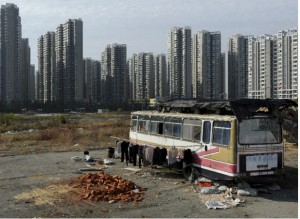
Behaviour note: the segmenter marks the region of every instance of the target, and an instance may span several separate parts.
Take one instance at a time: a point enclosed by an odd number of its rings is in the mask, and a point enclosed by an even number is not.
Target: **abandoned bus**
[[[285,100],[246,100],[205,102],[175,100],[157,104],[159,110],[155,111],[140,111],[131,113],[130,142],[137,145],[142,145],[148,147],[164,149],[168,151],[167,157],[168,165],[184,161],[182,165],[175,165],[181,167],[186,178],[194,174],[221,180],[230,180],[235,178],[266,175],[275,175],[284,173],[284,148],[282,134],[281,122],[277,112],[292,105],[296,105],[293,101]],[[184,160],[184,156],[188,156],[187,150],[191,152],[191,161]]]

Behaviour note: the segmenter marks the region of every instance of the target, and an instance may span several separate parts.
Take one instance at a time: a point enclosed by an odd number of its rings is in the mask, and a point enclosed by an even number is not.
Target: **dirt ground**
[[[84,162],[71,160],[75,156],[83,157],[83,152],[66,152],[8,156],[0,155],[0,202],[1,208],[0,217],[12,218],[25,217],[31,218],[40,217],[54,217],[59,218],[66,217],[81,218],[110,217],[127,218],[131,217],[146,218],[160,217],[167,218],[182,218],[186,217],[199,218],[298,218],[298,150],[291,146],[286,148],[286,158],[285,162],[287,173],[286,181],[281,180],[276,183],[282,188],[278,191],[259,192],[257,197],[243,196],[244,202],[238,206],[220,210],[208,209],[204,202],[212,197],[208,195],[200,194],[198,186],[185,180],[181,174],[169,169],[154,169],[150,167],[135,168],[127,171],[127,166],[118,159],[112,159],[116,163],[103,171],[107,173],[120,176],[148,189],[144,194],[144,199],[140,202],[120,203],[122,202],[111,203],[103,201],[93,202],[80,198],[69,185],[70,180],[83,174],[79,169],[87,167]],[[90,151],[90,155],[95,158],[107,158],[107,149]],[[133,168],[131,163],[128,167]]]

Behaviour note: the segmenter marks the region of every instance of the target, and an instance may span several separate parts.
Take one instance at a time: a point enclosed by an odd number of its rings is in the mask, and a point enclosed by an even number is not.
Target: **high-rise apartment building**
[[[106,46],[105,50],[102,54],[101,69],[101,92],[102,90],[101,98],[102,102],[122,102],[127,101],[128,97],[127,95],[128,89],[128,78],[126,65],[127,49],[126,44],[118,44],[114,43],[116,44],[111,44]]]
[[[38,100],[42,102],[53,101],[71,102],[83,100],[84,76],[83,53],[83,24],[81,19],[70,19],[64,24],[59,25],[56,30],[56,32],[49,32],[43,36],[40,37],[38,41]]]
[[[229,46],[228,51],[228,98],[231,99],[247,98],[248,94],[248,37],[239,34],[231,37],[228,42]]]
[[[203,31],[199,31],[193,38],[193,47],[192,51],[193,57],[192,77],[193,85],[192,83],[193,94],[193,98],[210,99],[218,99],[222,98],[221,95],[225,92],[223,84],[224,80],[224,72],[222,71],[221,40],[221,34],[219,31],[213,32]]]
[[[128,65],[130,82],[129,83],[132,90],[131,91],[131,98],[135,100],[142,100],[152,98],[156,97],[155,96],[155,74],[154,61],[154,57],[152,53],[141,53],[137,54],[133,54],[133,55],[129,60],[129,67]]]
[[[35,69],[35,65],[31,64],[30,67],[29,81],[28,90],[28,95],[29,101],[33,101],[32,102],[36,100],[36,78]]]
[[[298,99],[298,33],[297,29],[290,29],[292,30],[278,32],[274,37],[273,54],[273,90],[274,98],[281,99]]]
[[[154,58],[154,66],[155,70],[154,73],[155,77],[154,81],[155,87],[154,85],[155,91],[155,97],[160,98],[165,98],[169,96],[168,81],[167,72],[167,68],[166,55],[164,54],[156,54]]]
[[[31,52],[30,51],[29,42],[27,38],[21,39],[20,48],[20,66],[19,70],[20,80],[20,91],[21,89],[20,98],[21,100],[27,102],[30,100],[29,95],[29,87],[30,87],[32,82],[30,79],[30,69],[31,71],[30,56]]]
[[[45,35],[41,36],[38,40],[38,65],[39,71],[38,76],[39,80],[38,82],[39,86],[38,93],[38,100],[41,102],[45,103],[47,102],[56,100],[56,88],[55,90],[56,84],[56,74],[55,51],[55,32],[47,32]]]
[[[128,60],[127,63],[128,80],[128,99],[131,100],[136,99],[136,84],[137,60],[138,55],[134,53]]]
[[[253,99],[264,99],[273,97],[272,92],[272,66],[273,36],[269,35],[263,35],[256,38],[252,36],[248,36],[248,98]]]
[[[21,99],[21,86],[20,69],[20,56],[21,34],[21,19],[19,15],[19,9],[15,4],[7,4],[1,6],[0,15],[0,77],[0,100],[5,101],[9,103],[14,100],[19,102]]]
[[[169,30],[168,37],[168,65],[169,87],[170,92],[169,94],[171,98],[192,98],[192,85],[191,70],[192,72],[191,65],[192,65],[191,60],[191,47],[192,43],[191,36],[191,27],[174,27]]]
[[[83,69],[83,24],[81,19],[69,19],[63,26],[63,32],[64,30],[63,38],[64,60],[65,73],[64,84],[64,101],[83,101],[83,88],[84,84]]]
[[[220,89],[222,92],[223,93],[219,94],[219,99],[228,99],[228,92],[226,90],[227,83],[226,72],[226,55],[225,53],[221,53],[221,62],[220,66],[221,70],[219,71],[221,71],[220,80],[221,82]]]
[[[84,85],[83,96],[84,100],[90,103],[100,102],[100,90],[101,70],[101,65],[99,61],[93,60],[91,58],[87,58],[85,59],[84,60]]]

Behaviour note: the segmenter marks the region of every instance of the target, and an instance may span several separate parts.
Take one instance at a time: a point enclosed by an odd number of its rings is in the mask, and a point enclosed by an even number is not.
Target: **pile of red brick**
[[[127,202],[131,201],[136,202],[143,200],[143,191],[147,190],[143,188],[130,181],[124,179],[118,176],[114,176],[107,174],[103,172],[97,173],[89,173],[82,175],[73,181],[70,185],[78,192],[80,196],[91,201],[120,201]]]

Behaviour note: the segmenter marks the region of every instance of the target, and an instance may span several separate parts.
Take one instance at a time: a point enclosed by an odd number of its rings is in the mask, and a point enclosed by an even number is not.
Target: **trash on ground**
[[[210,200],[206,202],[205,203],[208,209],[226,209],[230,207],[218,201]]]
[[[111,160],[107,159],[104,159],[103,162],[104,165],[111,165],[115,164],[115,162]]]
[[[223,185],[224,186],[219,186],[218,189],[219,191],[224,192],[228,190],[228,187]]]
[[[257,190],[253,188],[247,188],[243,189],[238,189],[237,191],[237,195],[240,196],[257,196]]]
[[[140,172],[141,170],[142,169],[133,168],[127,167],[129,168],[124,168],[124,170],[127,170],[135,172]]]
[[[209,182],[198,182],[198,186],[203,187],[212,187],[213,185],[213,183]]]
[[[82,161],[84,159],[81,157],[75,156],[71,158],[72,160],[77,161]]]
[[[204,177],[202,177],[196,181],[200,182],[213,182],[211,180]]]
[[[117,201],[130,202],[130,201],[137,202],[142,201],[144,193],[142,192],[135,193],[136,189],[140,191],[145,191],[146,189],[137,185],[130,181],[124,179],[118,176],[114,176],[107,174],[103,172],[97,173],[88,173],[80,176],[74,179],[69,185],[75,189],[74,191],[84,199],[92,201],[106,201],[119,202]]]
[[[220,192],[217,188],[213,187],[207,187],[202,189],[201,190],[201,194],[219,194]]]

